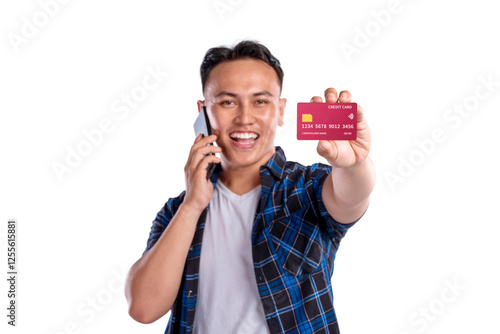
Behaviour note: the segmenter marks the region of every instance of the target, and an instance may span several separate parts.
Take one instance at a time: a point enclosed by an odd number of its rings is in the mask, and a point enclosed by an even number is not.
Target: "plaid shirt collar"
[[[271,159],[269,160],[267,164],[262,166],[260,170],[261,174],[263,174],[267,169],[274,177],[274,178],[278,180],[282,178],[285,167],[286,162],[286,158],[283,150],[279,146],[275,146],[275,153]]]

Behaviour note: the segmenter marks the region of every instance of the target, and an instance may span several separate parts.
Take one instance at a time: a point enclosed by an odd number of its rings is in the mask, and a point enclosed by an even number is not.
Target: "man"
[[[127,278],[126,291],[130,315],[139,322],[152,323],[171,310],[171,316],[166,333],[339,333],[333,302],[331,280],[334,258],[340,241],[347,231],[365,212],[374,183],[374,168],[369,158],[370,136],[362,108],[358,105],[358,132],[356,141],[319,141],[317,151],[330,165],[318,164],[307,166],[287,161],[282,149],[273,145],[277,126],[282,126],[286,102],[281,96],[283,73],[279,61],[261,44],[244,41],[232,48],[213,48],[208,51],[201,66],[201,72],[204,100],[198,101],[198,108],[206,107],[214,135],[206,137],[198,136],[191,149],[185,168],[186,191],[166,203],[153,223],[146,251],[132,267]],[[325,90],[325,103],[351,102],[350,91]],[[207,168],[211,162],[219,164],[211,178],[207,179]],[[310,102],[323,103],[322,97],[315,96]]]

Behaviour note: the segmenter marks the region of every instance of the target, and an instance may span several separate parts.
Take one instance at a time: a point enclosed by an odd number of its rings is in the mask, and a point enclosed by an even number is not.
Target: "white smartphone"
[[[212,134],[212,131],[209,120],[208,115],[207,115],[205,106],[203,106],[200,111],[198,116],[196,120],[195,119],[194,128],[195,136],[197,136],[201,133],[204,136],[208,136]],[[216,166],[216,164],[211,162],[207,168],[207,179],[209,179],[213,172]],[[212,155],[212,153],[209,154]]]

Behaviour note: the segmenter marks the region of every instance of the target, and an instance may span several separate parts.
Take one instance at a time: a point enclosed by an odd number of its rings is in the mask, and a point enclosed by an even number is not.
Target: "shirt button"
[[[258,276],[259,282],[263,282],[263,278],[262,275],[259,274]]]

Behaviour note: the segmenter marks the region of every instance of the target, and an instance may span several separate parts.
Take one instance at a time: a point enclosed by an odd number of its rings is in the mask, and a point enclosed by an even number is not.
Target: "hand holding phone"
[[[203,106],[200,111],[198,116],[196,120],[195,119],[194,128],[195,136],[197,136],[201,134],[205,137],[211,135],[212,135],[212,131],[209,120],[208,115],[207,115],[205,106]],[[216,164],[211,162],[207,168],[207,180],[209,179],[213,172],[215,168]],[[212,155],[212,153],[209,154]]]

